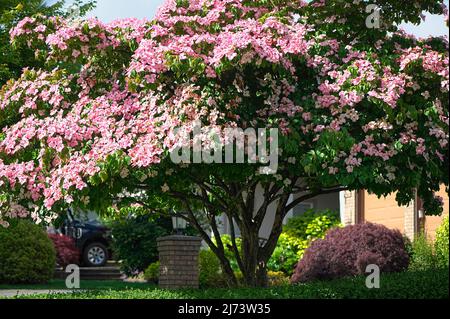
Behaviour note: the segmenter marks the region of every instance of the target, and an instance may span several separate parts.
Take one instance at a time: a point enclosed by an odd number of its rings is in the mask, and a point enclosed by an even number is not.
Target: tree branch
[[[228,220],[229,218],[230,227],[231,239],[233,248],[236,258],[236,260],[238,264],[240,269],[244,269],[244,265],[242,259],[240,255],[239,250],[236,243],[236,237],[234,223],[233,218],[231,215],[227,214]]]

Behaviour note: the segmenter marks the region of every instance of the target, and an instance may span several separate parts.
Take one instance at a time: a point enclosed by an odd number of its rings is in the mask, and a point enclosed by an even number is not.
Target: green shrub
[[[442,223],[438,229],[436,233],[435,248],[436,257],[437,261],[439,267],[449,267],[449,216],[444,218]]]
[[[294,272],[295,266],[302,257],[305,250],[309,245],[309,241],[297,238],[287,233],[282,233],[272,256],[267,265],[270,272],[271,271],[277,272],[281,271],[286,274],[290,275]]]
[[[291,236],[306,240],[311,240],[319,238],[323,238],[325,234],[330,228],[335,227],[340,225],[340,218],[338,212],[327,210],[317,211],[313,210],[309,210],[301,215],[290,218],[287,223],[284,227],[284,232]]]
[[[271,287],[275,287],[279,286],[288,285],[290,280],[290,279],[285,273],[281,272],[269,271],[267,275],[268,275],[268,280],[270,288]]]
[[[425,234],[420,234],[412,241],[412,253],[410,257],[410,262],[409,269],[414,271],[435,269],[437,265],[436,257],[434,251],[433,244],[428,239]]]
[[[0,226],[0,283],[9,283],[13,284],[20,283],[45,283],[53,277],[56,263],[56,253],[52,242],[42,228],[26,220],[12,220],[8,228],[4,228]]]
[[[409,256],[411,261],[413,254],[413,244],[410,238],[405,235],[403,235],[403,240],[405,245],[405,249]]]
[[[268,263],[268,270],[277,272],[281,271],[289,276],[293,274],[296,265],[303,255],[305,250],[313,240],[323,238],[328,230],[334,227],[340,226],[339,213],[329,210],[318,211],[310,210],[301,215],[291,218],[284,227],[284,230],[280,237],[275,250],[271,258]]]
[[[221,270],[220,262],[217,256],[209,249],[205,249],[200,251],[199,258],[199,281],[201,287],[222,287],[226,285],[226,282]]]
[[[288,276],[292,275],[296,265],[303,255],[305,250],[314,239],[323,238],[329,229],[340,225],[339,213],[328,210],[319,211],[309,210],[301,216],[291,218],[285,226],[285,230],[280,236],[279,240],[272,256],[267,265],[268,272],[282,272]],[[230,235],[222,235],[221,239],[225,249],[225,255],[228,259],[234,272],[239,275],[241,273],[232,248],[232,241]],[[226,285],[223,275],[221,279],[217,278],[212,286],[216,287]],[[241,238],[236,238],[236,244],[240,252],[242,243]],[[216,259],[220,268],[220,263],[212,252],[210,252]]]
[[[109,225],[112,231],[113,238],[112,247],[114,254],[117,259],[122,261],[121,266],[122,270],[129,276],[142,272],[151,264],[158,261],[157,238],[168,235],[172,232],[172,227],[171,220],[162,218],[156,219],[151,219],[147,216],[138,216],[119,219],[112,222]]]
[[[160,270],[160,261],[150,264],[144,272],[144,279],[148,282],[154,283],[158,283],[159,276]]]

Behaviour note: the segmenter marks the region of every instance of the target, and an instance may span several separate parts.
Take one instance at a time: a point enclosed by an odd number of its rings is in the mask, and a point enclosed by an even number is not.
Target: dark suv
[[[80,251],[83,265],[89,267],[100,267],[106,264],[111,255],[110,249],[111,233],[109,229],[96,220],[83,220],[80,214],[74,215],[70,209],[66,215],[60,229],[60,232],[74,239],[76,244]]]

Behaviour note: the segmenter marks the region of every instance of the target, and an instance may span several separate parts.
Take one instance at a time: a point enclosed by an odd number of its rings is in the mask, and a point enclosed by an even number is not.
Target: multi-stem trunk
[[[283,222],[286,212],[286,204],[290,194],[283,194],[279,199],[276,206],[274,220],[271,231],[268,238],[263,240],[259,237],[260,233],[260,228],[264,219],[268,212],[269,207],[269,203],[266,198],[256,216],[251,212],[252,219],[251,217],[250,227],[243,227],[243,231],[241,231],[243,246],[243,258],[246,262],[243,264],[246,266],[243,270],[246,285],[262,287],[268,286],[267,265],[276,247],[280,234],[281,236]],[[263,218],[258,221],[258,214],[263,217]]]
[[[339,186],[318,190],[310,193],[306,188],[295,190],[302,195],[289,202],[292,192],[276,185],[268,184],[262,188],[263,204],[255,205],[255,196],[258,184],[254,183],[247,188],[249,190],[245,197],[239,186],[223,184],[223,189],[229,196],[228,200],[219,194],[214,194],[220,198],[218,207],[210,199],[208,195],[210,188],[200,184],[203,188],[202,197],[203,202],[207,208],[207,214],[216,242],[216,244],[197,219],[186,199],[181,197],[189,213],[188,220],[199,232],[203,238],[220,260],[223,272],[230,286],[238,285],[237,278],[225,253],[226,249],[230,250],[234,253],[236,261],[243,276],[243,284],[250,287],[261,286],[268,286],[267,265],[275,249],[283,228],[283,221],[287,213],[297,205],[304,201],[322,194],[329,194],[349,189]],[[223,212],[228,219],[232,244],[231,247],[224,247],[216,218],[218,211]],[[273,209],[274,217],[271,231],[268,237],[261,240],[260,233],[263,222],[271,209]],[[236,237],[235,224],[239,227],[242,247],[238,247]],[[293,185],[296,185],[298,178],[293,178]]]
[[[267,258],[260,258],[262,248],[260,247],[258,235],[254,233],[253,234],[244,232],[241,233],[242,245],[242,249],[240,255],[235,258],[242,258],[242,263],[239,267],[242,274],[242,284],[249,287],[265,287],[268,285],[267,270],[266,266],[268,261]],[[232,285],[237,283],[235,275],[229,267],[230,264],[228,260],[220,258],[223,272],[227,279],[228,283]]]
[[[241,230],[242,248],[242,259],[243,261],[241,270],[243,274],[243,278],[246,286],[250,286],[251,287],[256,286],[256,276],[258,265],[258,252],[260,248],[259,245],[259,239],[258,232],[253,229],[245,229]]]
[[[251,287],[264,287],[268,285],[267,266],[268,262],[272,255],[282,231],[282,224],[285,214],[285,201],[282,197],[275,211],[275,218],[269,238],[265,239],[260,238],[260,233],[261,223],[255,220],[253,208],[243,216],[249,217],[242,221],[239,225],[241,233],[241,239],[242,245],[241,254],[235,249],[236,258],[241,260],[239,264],[243,277],[244,285]],[[263,216],[267,216],[268,205],[264,205],[262,210]],[[235,238],[232,235],[232,240]]]

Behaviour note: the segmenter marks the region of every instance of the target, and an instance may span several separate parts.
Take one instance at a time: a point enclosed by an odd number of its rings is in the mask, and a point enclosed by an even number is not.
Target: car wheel
[[[91,267],[99,267],[103,266],[107,263],[108,257],[108,251],[105,245],[104,245],[100,243],[95,243],[88,245],[84,250],[83,259],[86,266]]]

